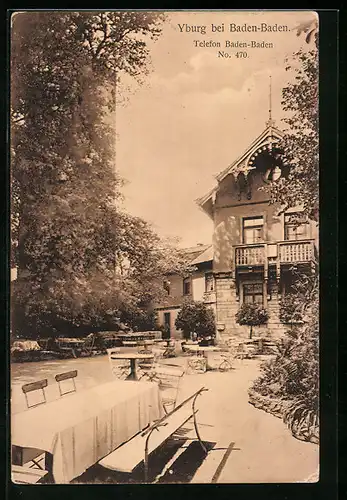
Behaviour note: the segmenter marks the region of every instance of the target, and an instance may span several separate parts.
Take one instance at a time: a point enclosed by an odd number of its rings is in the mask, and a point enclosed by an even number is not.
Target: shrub
[[[185,301],[182,306],[181,310],[179,312],[175,322],[176,328],[182,330],[184,338],[189,339],[194,332],[200,337],[203,338],[210,336],[215,337],[215,319],[213,310],[207,307],[203,302]]]
[[[293,327],[293,323],[301,322],[303,320],[302,309],[303,304],[302,303],[297,295],[293,293],[291,293],[283,296],[280,301],[280,305],[279,318],[282,323],[291,324],[291,327]]]
[[[277,356],[261,365],[261,375],[254,381],[252,389],[264,396],[286,399],[290,403],[283,416],[285,422],[291,430],[294,436],[300,439],[318,442],[319,420],[319,304],[318,281],[313,275],[311,283],[305,282],[306,290],[306,297],[298,293],[294,300],[302,300],[302,311],[305,316],[305,324],[293,329],[276,342]]]
[[[250,326],[250,339],[252,338],[253,326],[258,326],[266,323],[268,319],[268,314],[267,310],[255,303],[244,303],[236,314],[235,316],[238,324],[243,325]]]

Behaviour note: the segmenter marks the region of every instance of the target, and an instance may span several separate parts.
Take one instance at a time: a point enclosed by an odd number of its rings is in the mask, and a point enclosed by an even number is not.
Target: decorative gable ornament
[[[256,169],[255,163],[258,156],[265,152],[272,154],[274,149],[281,141],[283,136],[283,132],[276,128],[271,117],[266,124],[267,126],[263,132],[256,138],[245,152],[236,160],[216,176],[218,184],[208,193],[204,196],[196,200],[201,208],[212,217],[212,212],[216,199],[216,195],[220,188],[220,183],[231,173],[237,184],[239,181],[239,175],[243,173],[244,178],[242,182],[245,181],[247,186],[247,199],[251,199],[251,191],[250,187],[252,178],[249,174]],[[281,173],[279,168],[274,167],[270,172],[263,173],[264,182],[269,182],[271,180],[279,179]]]

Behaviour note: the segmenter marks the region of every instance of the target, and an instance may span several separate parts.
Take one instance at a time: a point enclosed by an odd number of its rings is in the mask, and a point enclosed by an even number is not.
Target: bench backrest
[[[148,434],[157,427],[159,427],[164,424],[166,420],[170,419],[175,413],[190,402],[192,402],[192,416],[195,410],[194,406],[194,402],[193,400],[197,398],[202,392],[207,391],[209,390],[205,387],[201,387],[198,391],[195,392],[178,405],[171,411],[158,420],[153,424],[146,428],[140,435],[144,436]]]

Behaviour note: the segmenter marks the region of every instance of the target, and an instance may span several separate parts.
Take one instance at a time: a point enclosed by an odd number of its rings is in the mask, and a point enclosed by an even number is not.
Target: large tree
[[[304,320],[303,324],[292,329],[282,338],[277,341],[277,355],[262,365],[260,377],[253,383],[253,390],[271,398],[283,398],[288,406],[283,416],[295,436],[301,439],[317,442],[319,438],[319,296],[318,263],[315,263],[311,274],[294,275],[296,279],[291,303],[282,304],[282,320],[287,321],[294,316]],[[286,123],[289,127],[282,142],[285,162],[291,167],[288,178],[281,178],[268,187],[274,203],[280,203],[282,210],[301,205],[306,215],[318,223],[319,211],[319,154],[318,131],[318,23],[316,19],[298,26],[298,37],[304,33],[307,47],[294,54],[287,70],[293,72],[294,79],[283,91],[282,107],[287,113]]]
[[[12,19],[11,58],[12,191],[13,239],[18,246],[13,258],[20,270],[39,263],[36,255],[29,254],[36,249],[41,256],[43,250],[36,242],[40,239],[52,245],[54,238],[47,234],[51,229],[60,241],[53,244],[59,255],[60,245],[72,245],[67,233],[73,238],[74,256],[69,255],[69,264],[76,270],[82,265],[90,266],[90,259],[108,258],[98,252],[97,229],[112,205],[119,182],[115,173],[114,156],[114,131],[106,116],[116,107],[117,84],[123,71],[136,77],[147,70],[148,50],[142,36],[158,36],[161,16],[153,13],[128,13],[31,12],[15,14]],[[46,261],[43,265],[57,267],[58,255],[53,255],[50,248],[51,263]],[[80,259],[80,251],[88,248],[89,259]],[[30,240],[35,241],[35,249],[30,246]],[[78,239],[73,231],[79,227]],[[62,231],[58,225],[61,218]],[[51,227],[53,220],[58,222]]]
[[[285,127],[285,134],[281,143],[284,163],[290,167],[289,175],[274,182],[268,187],[273,203],[280,203],[283,211],[290,207],[301,206],[308,217],[318,222],[319,198],[319,150],[318,127],[319,122],[318,111],[318,59],[317,24],[315,20],[298,27],[298,35],[305,32],[307,44],[287,60],[287,72],[292,74],[292,81],[282,90],[282,108],[285,113],[284,123]]]
[[[163,244],[144,221],[121,212],[117,201],[120,195],[121,180],[116,176],[114,143],[115,133],[109,117],[115,110],[117,99],[117,86],[123,73],[139,79],[147,71],[149,55],[145,37],[158,37],[163,16],[159,13],[137,12],[30,12],[14,14],[12,21],[11,55],[11,159],[13,264],[18,267],[18,279],[13,289],[14,327],[23,332],[23,324],[28,328],[27,334],[48,333],[68,326],[97,328],[122,314],[135,315],[145,310],[160,294],[160,276],[171,266],[176,270],[186,267],[182,255]]]

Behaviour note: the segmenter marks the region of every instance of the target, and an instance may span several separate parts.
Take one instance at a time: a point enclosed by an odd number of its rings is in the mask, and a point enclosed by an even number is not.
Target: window
[[[243,287],[243,302],[246,303],[252,303],[263,304],[263,284],[261,283],[257,283],[255,284],[244,284]]]
[[[166,280],[164,280],[163,285],[163,286],[166,291],[169,296],[170,294],[170,283],[171,285],[170,281]]]
[[[288,214],[285,214],[284,219],[284,240],[300,240],[308,238],[309,232],[309,226],[307,218],[305,215],[298,213],[292,213]]]
[[[260,217],[248,218],[243,218],[243,244],[252,244],[264,241],[263,240],[263,218],[261,215]]]
[[[212,273],[206,273],[205,276],[205,291],[206,293],[214,291],[214,278]]]
[[[171,334],[171,313],[169,312],[165,312],[164,315],[164,329],[163,338],[170,338]]]
[[[185,278],[183,281],[183,295],[190,295],[191,293],[191,282],[190,278]]]

